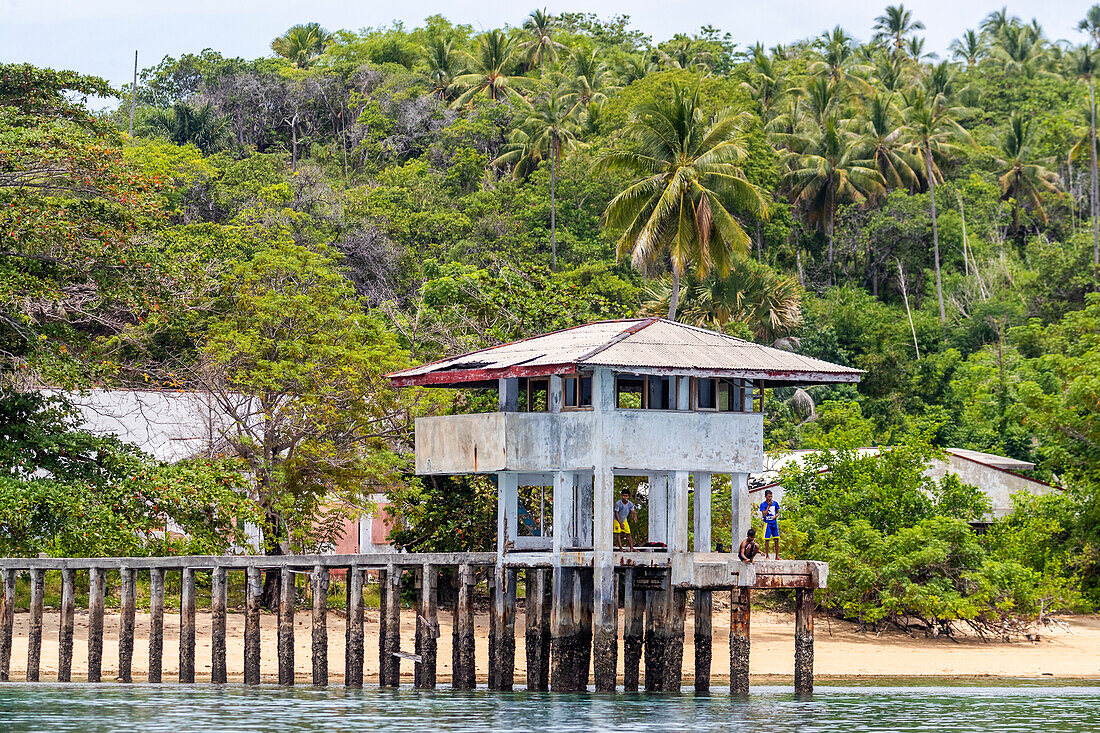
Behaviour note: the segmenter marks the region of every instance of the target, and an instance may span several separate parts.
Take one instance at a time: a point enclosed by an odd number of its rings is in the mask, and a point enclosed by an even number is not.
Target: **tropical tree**
[[[982,32],[993,38],[998,37],[1006,26],[1019,22],[1019,18],[1010,15],[1005,5],[999,10],[993,11],[986,15],[982,22],[981,27]]]
[[[423,50],[429,68],[428,75],[433,84],[435,94],[444,100],[449,99],[453,94],[456,77],[462,72],[463,68],[462,60],[458,52],[454,49],[452,39],[435,38]]]
[[[1037,142],[1031,116],[1015,111],[1010,117],[1006,127],[999,139],[999,156],[995,162],[1004,169],[998,177],[1003,199],[1012,201],[1012,230],[1018,232],[1020,227],[1019,212],[1021,205],[1025,203],[1031,208],[1043,223],[1048,223],[1041,193],[1057,193],[1059,189],[1059,177],[1038,162],[1036,152]]]
[[[545,158],[550,158],[551,239],[552,269],[556,269],[557,261],[556,238],[556,191],[557,171],[563,150],[573,150],[578,144],[576,133],[576,114],[579,108],[572,100],[572,94],[560,89],[538,98],[526,117],[513,132],[509,143],[494,163],[512,165],[514,178],[525,177]]]
[[[914,96],[907,111],[906,137],[911,148],[921,156],[925,169],[925,179],[928,185],[932,220],[937,297],[941,324],[946,321],[946,315],[942,287],[941,263],[936,213],[935,190],[937,179],[941,177],[940,168],[944,163],[958,156],[961,152],[960,141],[969,141],[969,135],[954,118],[955,108],[937,105],[924,94],[918,91]]]
[[[620,86],[625,86],[642,79],[660,68],[648,54],[640,53],[632,54],[624,54],[615,66],[615,72]]]
[[[863,86],[867,86],[865,82],[857,76],[853,76],[852,72],[864,72],[868,68],[860,63],[853,44],[853,40],[840,26],[836,26],[832,31],[823,35],[819,40],[821,58],[809,66],[810,73],[827,77],[830,82],[841,85],[854,81]]]
[[[961,37],[952,41],[949,47],[954,59],[965,61],[968,68],[976,65],[986,55],[986,46],[981,34],[972,29],[967,29]]]
[[[926,27],[922,22],[913,20],[913,12],[904,8],[903,3],[896,6],[887,6],[883,14],[876,17],[873,27],[875,32],[874,41],[885,42],[893,47],[893,56],[901,55],[904,50],[906,37],[917,30],[922,30]]]
[[[298,68],[308,68],[318,56],[322,54],[327,46],[333,38],[332,34],[315,22],[294,25],[283,34],[272,41],[271,48],[275,54],[290,61],[292,65]]]
[[[787,157],[790,169],[781,180],[793,201],[802,211],[809,224],[819,226],[825,233],[828,243],[828,267],[832,279],[835,249],[833,237],[837,207],[844,203],[861,204],[885,192],[885,180],[876,167],[875,161],[867,156],[869,152],[854,133],[844,129],[837,116],[828,116],[821,127],[805,134],[785,136],[790,152]]]
[[[1090,126],[1090,174],[1091,214],[1094,242],[1094,267],[1100,269],[1100,176],[1098,174],[1096,130],[1096,107],[1094,87],[1095,65],[1095,54],[1100,48],[1100,5],[1093,5],[1084,18],[1079,23],[1078,28],[1088,34],[1091,45],[1086,43],[1084,50],[1080,55],[1080,60],[1076,65],[1079,74],[1087,75],[1089,86]]]
[[[746,133],[752,121],[751,113],[734,108],[723,109],[709,121],[699,104],[699,88],[692,91],[675,84],[670,96],[639,104],[625,133],[631,147],[614,150],[599,160],[597,171],[624,171],[635,178],[611,201],[604,212],[604,228],[622,231],[616,246],[621,257],[629,255],[634,266],[646,273],[659,262],[667,262],[673,275],[668,317],[675,321],[681,276],[691,267],[700,279],[715,270],[720,276],[728,273],[736,255],[748,253],[751,241],[734,214],[742,212],[759,219],[767,215],[764,195],[758,187],[748,181],[742,167],[749,153]]]
[[[205,156],[224,149],[229,146],[228,120],[218,115],[210,103],[195,107],[183,102],[177,102],[170,110],[156,110],[149,119],[148,123],[155,130],[166,135],[174,143],[178,145],[194,144]]]
[[[906,147],[904,126],[899,119],[900,115],[893,101],[893,95],[877,93],[869,101],[860,142],[863,147],[859,157],[869,160],[882,176],[884,185],[889,188],[904,188],[912,192],[921,188],[921,162],[919,157]]]
[[[1048,60],[1047,44],[1038,25],[1014,22],[1005,25],[997,35],[993,44],[992,57],[999,62],[1006,74],[1021,74],[1030,79],[1045,73]]]
[[[773,111],[777,103],[787,91],[787,84],[779,68],[779,64],[766,53],[762,45],[758,43],[751,50],[753,54],[749,69],[749,80],[741,83],[743,87],[747,90],[757,104],[762,117],[766,120],[770,120],[773,116]]]
[[[468,55],[469,73],[460,75],[454,79],[456,87],[464,89],[463,93],[454,101],[453,106],[461,106],[470,103],[476,95],[483,94],[493,101],[511,99],[528,104],[521,92],[529,83],[520,75],[516,74],[516,56],[517,46],[513,39],[500,30],[491,30],[478,38],[478,50],[476,55]]]
[[[587,110],[594,105],[598,106],[606,101],[607,93],[616,88],[608,82],[610,77],[606,64],[600,60],[597,52],[587,52],[579,48],[572,56],[572,79],[570,83],[571,91],[569,99],[574,106]]]
[[[552,38],[557,24],[554,16],[547,13],[545,8],[531,12],[523,25],[524,30],[530,34],[530,38],[520,44],[520,48],[526,52],[526,59],[529,67],[538,66],[542,73],[545,69],[545,62],[552,62],[556,59],[558,51],[566,47]]]

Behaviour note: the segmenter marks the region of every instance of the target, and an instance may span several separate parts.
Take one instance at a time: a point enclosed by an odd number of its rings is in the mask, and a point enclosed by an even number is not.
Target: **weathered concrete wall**
[[[608,465],[645,471],[706,471],[714,473],[742,473],[762,471],[763,419],[759,413],[710,413],[646,410],[616,410],[604,413],[601,419],[602,446],[595,445],[595,413],[590,411],[570,411],[559,413],[488,413],[420,418],[416,420],[416,473],[421,474],[459,474],[516,471],[533,472],[592,469],[596,448],[601,447]]]
[[[991,518],[1001,518],[1012,513],[1013,509],[1011,495],[1024,491],[1038,495],[1060,491],[1058,489],[1016,474],[994,468],[950,453],[947,462],[936,460],[925,474],[939,481],[947,472],[956,475],[963,483],[977,486],[992,504]]]

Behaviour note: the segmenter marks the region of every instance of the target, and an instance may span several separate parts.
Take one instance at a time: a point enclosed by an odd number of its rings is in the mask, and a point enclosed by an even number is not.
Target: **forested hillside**
[[[1037,477],[1068,488],[1056,501],[1036,503],[984,550],[1025,566],[1062,584],[1042,597],[1068,606],[1100,602],[1100,220],[1093,78],[1100,44],[1100,5],[1089,11],[1078,36],[1062,41],[1007,10],[991,13],[978,29],[959,28],[948,59],[926,52],[920,19],[901,6],[886,8],[872,28],[826,29],[818,36],[767,49],[714,28],[658,41],[632,29],[629,18],[539,11],[484,33],[433,15],[420,26],[335,30],[300,24],[273,41],[267,59],[228,58],[209,48],[142,69],[136,89],[113,90],[97,78],[15,64],[0,66],[0,380],[9,404],[17,388],[102,386],[209,390],[239,429],[219,454],[192,468],[214,498],[238,465],[255,475],[255,510],[287,549],[319,547],[369,490],[386,487],[402,515],[397,540],[409,546],[481,546],[493,532],[491,487],[478,481],[423,485],[410,475],[411,417],[433,411],[480,409],[475,397],[392,392],[381,375],[396,368],[596,319],[651,314],[669,316],[866,370],[861,385],[768,393],[766,439],[771,448],[933,445],[977,449],[1035,462]],[[35,456],[56,456],[67,424],[59,418],[18,436],[24,451],[2,478],[4,521],[28,524],[8,552],[62,551],[26,512],[47,481],[31,478]],[[114,474],[88,480],[82,470],[52,488],[115,486]],[[84,97],[113,94],[119,105],[109,113],[90,113]],[[111,497],[103,511],[142,513]]]

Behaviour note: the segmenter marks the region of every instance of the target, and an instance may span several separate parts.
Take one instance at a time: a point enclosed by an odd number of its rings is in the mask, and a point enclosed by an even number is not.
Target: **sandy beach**
[[[818,618],[815,636],[815,669],[818,680],[876,677],[1004,678],[1100,678],[1100,616],[1065,617],[1069,630],[1042,631],[1039,641],[986,642],[974,636],[959,639],[912,637],[896,630],[878,634],[861,632],[852,624]],[[793,676],[793,616],[756,610],[753,615],[751,672],[754,682],[781,681]],[[729,683],[729,613],[715,609],[712,681],[716,684]],[[56,679],[58,656],[58,613],[47,611],[44,621],[41,668],[42,681]],[[330,678],[335,684],[341,681],[344,668],[344,614],[331,612],[328,617]],[[300,681],[309,681],[311,672],[310,643],[311,615],[300,611],[295,620],[295,667]],[[228,619],[228,664],[230,679],[240,681],[243,673],[243,614],[231,613]],[[165,614],[164,679],[170,682],[178,673],[179,615],[169,612]],[[266,613],[262,619],[261,670],[265,680],[276,678],[276,617]],[[25,679],[29,615],[17,613],[11,663],[11,680]],[[211,665],[210,614],[197,614],[196,678],[209,680]],[[117,675],[118,614],[107,614],[104,627],[103,680],[111,680]],[[450,681],[451,667],[452,614],[441,611],[437,675],[441,684]],[[378,679],[378,611],[368,608],[366,623],[366,680]],[[143,682],[147,666],[149,615],[138,613],[133,679]],[[83,679],[87,660],[87,614],[77,611],[72,679]],[[487,666],[488,616],[483,612],[476,617],[478,679],[484,682]],[[517,614],[516,683],[525,679],[523,610]],[[684,658],[684,684],[693,679],[692,621],[689,613]],[[402,650],[413,650],[414,611],[402,610]],[[412,662],[401,662],[402,680],[412,682]]]

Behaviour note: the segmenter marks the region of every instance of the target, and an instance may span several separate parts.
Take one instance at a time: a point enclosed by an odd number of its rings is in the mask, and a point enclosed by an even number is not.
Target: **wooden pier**
[[[715,593],[731,592],[731,691],[748,692],[749,602],[751,588],[792,588],[796,595],[795,687],[798,692],[813,691],[813,588],[824,586],[828,566],[808,561],[762,561],[746,566],[721,553],[700,553],[693,558],[694,583],[673,585],[669,553],[617,553],[608,628],[597,634],[593,619],[593,569],[584,552],[571,555],[567,564],[555,566],[548,553],[506,553],[499,562],[497,553],[435,553],[409,554],[51,559],[43,558],[0,558],[0,681],[8,681],[13,643],[15,581],[18,573],[29,573],[31,583],[26,681],[40,681],[45,571],[62,572],[57,682],[72,681],[75,573],[89,574],[87,682],[102,680],[103,638],[107,571],[120,573],[118,681],[133,681],[137,576],[149,572],[150,633],[146,675],[150,683],[162,682],[166,576],[178,572],[181,587],[179,683],[195,683],[196,577],[210,573],[211,682],[224,684],[229,676],[226,655],[229,573],[245,574],[244,668],[240,672],[246,684],[260,683],[261,572],[276,572],[279,578],[276,655],[279,685],[294,685],[295,575],[307,575],[312,592],[312,684],[329,685],[326,599],[332,570],[346,571],[347,593],[345,687],[364,686],[364,580],[369,570],[378,574],[381,595],[379,649],[380,687],[397,687],[402,658],[414,661],[414,687],[431,690],[437,685],[438,580],[441,569],[450,569],[457,581],[453,629],[452,688],[475,688],[473,588],[477,569],[489,576],[491,588],[488,683],[489,689],[580,690],[615,691],[621,674],[625,691],[680,691],[688,593],[694,593],[695,690],[709,691],[711,652],[712,602]],[[414,653],[400,649],[400,584],[406,572],[414,576],[418,587]],[[517,587],[521,578],[526,588],[525,619],[526,680],[515,679]],[[624,659],[618,660],[619,633],[623,639]],[[638,670],[645,655],[644,684]]]

